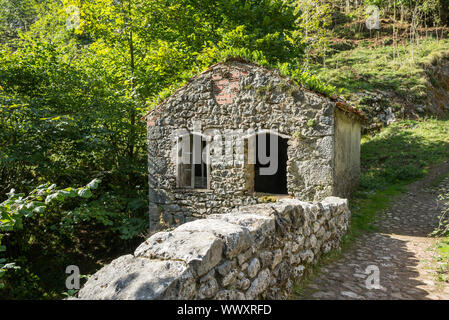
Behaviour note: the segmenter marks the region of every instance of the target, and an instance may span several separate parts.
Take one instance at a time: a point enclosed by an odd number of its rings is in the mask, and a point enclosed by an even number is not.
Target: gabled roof
[[[150,125],[157,119],[159,115],[162,111],[165,104],[174,96],[197,78],[209,72],[217,67],[216,66],[229,64],[231,62],[239,62],[248,66],[250,66],[265,69],[267,73],[275,74],[279,77],[283,79],[293,86],[300,87],[302,91],[308,91],[313,93],[330,99],[335,102],[336,107],[345,112],[353,116],[361,122],[365,122],[367,119],[364,112],[356,107],[352,106],[342,98],[335,95],[328,97],[321,93],[310,90],[298,84],[293,81],[288,77],[281,75],[277,69],[270,69],[259,65],[242,58],[238,57],[229,58],[225,61],[217,63],[211,66],[206,70],[196,75],[189,79],[187,84],[179,88],[175,91],[167,98],[147,113],[143,118]],[[151,116],[151,119],[148,118]]]

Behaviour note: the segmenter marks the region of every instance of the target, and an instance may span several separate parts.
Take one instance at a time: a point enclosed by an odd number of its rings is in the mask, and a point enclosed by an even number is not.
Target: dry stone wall
[[[292,199],[284,199],[274,203],[260,204],[242,207],[225,214],[216,214],[180,226],[174,230],[156,233],[138,247],[133,254],[120,257],[91,276],[79,293],[79,299],[276,299],[286,299],[291,292],[295,283],[300,280],[307,268],[316,262],[320,255],[338,247],[342,236],[348,228],[350,213],[346,199],[329,197],[316,204]]]

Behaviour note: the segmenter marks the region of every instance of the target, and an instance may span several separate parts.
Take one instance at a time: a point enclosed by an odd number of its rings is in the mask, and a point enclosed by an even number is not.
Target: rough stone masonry
[[[138,247],[134,253],[120,257],[91,276],[78,295],[80,299],[130,299],[134,300],[181,299],[286,299],[309,266],[315,263],[320,255],[338,247],[341,239],[348,227],[350,216],[347,200],[335,197],[329,197],[318,203],[312,203],[291,199],[282,199],[275,203],[260,204],[242,207],[225,214],[214,214],[206,218],[183,224],[172,231],[168,231],[156,233]]]
[[[258,203],[256,169],[243,158],[246,154],[233,157],[233,149],[245,148],[245,142],[240,139],[228,150],[211,155],[211,163],[198,178],[195,168],[186,168],[178,164],[179,155],[172,151],[176,143],[172,134],[182,128],[191,133],[196,132],[194,126],[196,122],[201,124],[201,130],[214,130],[213,139],[225,136],[227,130],[246,132],[250,128],[257,133],[266,130],[277,131],[285,140],[285,171],[282,176],[285,180],[285,196],[307,201],[319,201],[328,196],[346,197],[358,184],[360,169],[360,139],[361,117],[357,110],[347,107],[340,101],[336,101],[300,87],[282,76],[277,70],[271,70],[246,62],[232,60],[213,66],[197,76],[154,109],[146,117],[148,128],[148,141],[150,224],[152,231],[176,226],[212,214],[225,213],[234,208]],[[206,181],[202,187],[195,185],[195,178]],[[263,184],[281,185],[266,179]],[[280,193],[280,189],[270,193]],[[220,162],[223,157],[226,161]]]

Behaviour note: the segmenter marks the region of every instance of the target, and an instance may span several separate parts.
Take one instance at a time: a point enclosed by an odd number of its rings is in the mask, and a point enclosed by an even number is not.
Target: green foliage
[[[275,196],[271,196],[263,195],[264,196],[260,196],[259,199],[261,202],[266,203],[277,202],[278,200],[279,199]]]
[[[53,191],[43,200],[41,205],[20,214],[14,214],[18,226],[22,223],[24,227],[1,234],[8,250],[1,255],[22,269],[5,269],[11,266],[2,262],[0,276],[4,281],[5,287],[0,294],[4,298],[54,298],[64,291],[64,267],[76,263],[87,272],[93,271],[115,254],[128,251],[146,229],[147,213],[146,155],[145,126],[137,117],[145,102],[136,100],[130,83],[133,77],[123,53],[124,47],[117,47],[104,37],[94,42],[92,34],[66,29],[67,3],[49,1],[40,3],[33,18],[34,24],[14,30],[15,40],[0,46],[0,179],[0,202],[5,200],[2,215],[9,211],[6,190],[16,189],[23,199],[36,196],[34,186],[50,181],[58,185],[83,185],[96,176],[104,182],[100,185],[95,180],[85,187]],[[127,207],[136,201],[146,205]],[[26,206],[33,206],[33,200]]]
[[[361,47],[348,51],[344,51],[336,54],[326,60],[326,67],[316,66],[314,70],[320,80],[325,80],[328,84],[342,89],[342,93],[355,100],[358,92],[365,90],[371,91],[382,90],[391,90],[405,98],[420,101],[425,97],[428,89],[425,73],[425,66],[439,53],[447,51],[448,39],[438,40],[428,39],[415,46],[413,60],[410,54],[411,44],[400,45],[396,48],[392,46]]]
[[[438,243],[437,248],[437,254],[436,259],[438,263],[438,280],[447,283],[449,283],[449,237],[446,237]]]
[[[315,120],[313,119],[309,119],[307,122],[307,126],[312,127],[315,125]]]
[[[314,58],[325,56],[329,41],[328,32],[328,28],[331,22],[331,7],[329,3],[324,1],[310,0],[302,0],[298,1],[294,1],[294,6],[299,18],[296,21],[299,32],[295,33],[296,37],[300,33],[300,41],[304,44],[307,53],[306,64],[309,62],[309,54],[314,53]]]
[[[290,78],[296,83],[316,92],[322,93],[329,96],[340,93],[340,90],[333,86],[326,83],[320,79],[314,74],[310,71],[308,71],[303,68],[294,68],[290,63],[284,63],[277,66],[281,74]]]
[[[59,297],[64,287],[64,268],[70,264],[81,264],[87,271],[92,269],[93,257],[82,257],[89,240],[97,237],[88,233],[102,233],[101,237],[95,241],[95,247],[99,247],[108,255],[107,247],[118,241],[128,241],[141,235],[148,221],[132,214],[147,207],[146,193],[140,193],[138,198],[121,198],[111,192],[105,192],[96,196],[91,191],[100,188],[100,179],[94,179],[84,187],[59,189],[53,184],[48,183],[38,186],[27,195],[10,190],[7,200],[0,204],[0,227],[1,271],[0,276],[3,289],[0,293],[0,297],[28,298],[43,297]],[[95,250],[90,248],[90,255]]]
[[[27,196],[22,193],[16,193],[13,188],[7,195],[9,198],[0,204],[0,252],[4,255],[7,247],[1,244],[4,236],[24,229],[25,220],[38,220],[43,219],[48,207],[54,212],[58,207],[59,211],[62,205],[67,198],[75,198],[78,196],[85,198],[92,196],[90,189],[98,186],[100,180],[95,179],[85,187],[75,189],[69,188],[57,190],[55,184],[47,183],[39,186],[35,189]],[[0,259],[0,278],[4,276],[5,271],[12,268],[16,269],[20,268],[14,262],[6,263],[6,258]],[[0,286],[4,288],[4,284],[0,282]],[[86,195],[88,190],[89,196]]]
[[[16,37],[18,32],[28,30],[31,25],[35,22],[39,4],[42,3],[42,0],[0,0],[0,42],[7,41],[12,41]]]
[[[85,187],[81,187],[76,189],[70,188],[59,190],[56,189],[56,185],[48,183],[39,186],[35,189],[26,197],[25,194],[21,193],[16,194],[14,188],[7,194],[8,199],[0,204],[0,216],[1,220],[0,231],[12,231],[23,228],[23,219],[33,217],[33,215],[43,215],[47,207],[56,203],[61,203],[68,198],[74,198],[78,196],[84,198],[90,198],[92,194],[89,189],[96,189],[100,181],[99,179],[95,179]]]
[[[58,229],[73,233],[78,225],[87,224],[92,222],[109,227],[109,231],[119,234],[121,239],[126,240],[132,239],[142,234],[147,226],[147,221],[146,217],[133,217],[131,213],[147,209],[146,193],[139,193],[139,198],[120,198],[110,192],[105,192],[96,199],[86,203],[81,204],[77,207],[71,210],[66,211],[60,222]]]
[[[65,295],[63,296],[70,297],[75,297],[75,296],[78,292],[80,290],[74,289],[70,289],[72,290],[67,290],[69,291],[62,293]]]
[[[449,154],[449,145],[447,141],[447,135],[449,132],[449,128],[446,121],[430,119],[426,121],[416,121],[408,120],[395,123],[378,134],[370,136],[365,136],[362,141],[362,151],[361,158],[363,175],[362,173],[360,184],[362,190],[379,190],[393,184],[410,182],[424,175],[427,171],[428,166],[433,163],[437,163],[446,159]]]
[[[137,140],[137,135],[143,135],[145,131],[144,123],[139,122],[132,125],[128,116],[134,105],[129,99],[124,99],[117,87],[108,87],[97,70],[101,65],[91,66],[63,62],[71,56],[65,57],[64,48],[38,42],[31,45],[24,45],[13,52],[5,47],[0,53],[1,62],[0,69],[0,127],[0,142],[3,147],[0,152],[0,175],[3,182],[0,191],[4,194],[8,189],[15,188],[22,191],[30,191],[26,186],[39,184],[45,181],[53,181],[58,184],[83,184],[90,172],[100,173],[106,182],[125,183],[128,178],[144,184],[145,152],[145,141]],[[136,137],[130,139],[131,134]]]

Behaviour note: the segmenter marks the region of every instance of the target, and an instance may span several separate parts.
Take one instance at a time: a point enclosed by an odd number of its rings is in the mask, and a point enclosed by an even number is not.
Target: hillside
[[[387,19],[381,19],[380,24],[380,29],[370,33],[366,28],[360,28],[361,21],[344,22],[335,26],[333,32],[333,36],[330,41],[330,53],[319,63],[311,66],[312,73],[316,74],[319,79],[329,85],[335,86],[339,92],[346,100],[359,107],[366,113],[370,120],[370,124],[366,126],[365,130],[370,131],[390,124],[397,120],[409,118],[414,119],[430,116],[439,117],[445,117],[449,110],[449,41],[447,37],[448,29],[420,28],[414,41],[410,41],[410,30],[407,24],[394,23]]]

